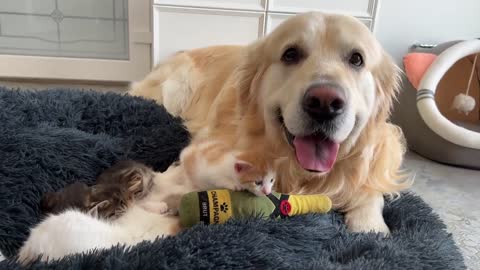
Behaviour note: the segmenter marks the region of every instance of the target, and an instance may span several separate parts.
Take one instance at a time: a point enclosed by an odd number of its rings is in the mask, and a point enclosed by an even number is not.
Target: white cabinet
[[[189,7],[194,7],[215,8],[228,9],[245,10],[264,11],[266,7],[266,0],[154,0],[154,4],[161,5],[167,5]]]
[[[292,16],[294,16],[294,14],[276,13],[269,13],[266,22],[266,28],[265,33],[267,34],[277,27],[280,24],[285,20]],[[371,24],[372,26],[372,19],[358,18],[359,20],[365,24],[368,28],[372,29]]]
[[[151,30],[151,0],[0,0],[0,77],[47,79],[59,79],[101,81],[128,81],[141,79],[151,68],[151,46],[153,34]]]
[[[154,33],[153,50],[153,63],[155,64],[176,52],[182,50],[220,44],[246,44],[270,32],[283,21],[289,17],[301,12],[316,10],[325,12],[345,14],[355,16],[373,30],[375,21],[376,11],[379,0],[222,0],[153,0],[153,29]]]
[[[327,12],[341,13],[350,15],[355,16],[364,17],[368,17],[373,16],[373,13],[375,5],[375,0],[293,0],[269,0],[268,10],[274,12],[296,12],[294,13],[316,10]]]
[[[180,50],[184,50],[218,44],[245,44],[253,41],[263,34],[264,15],[260,12],[241,12],[233,10],[221,10],[167,7],[155,6],[154,9],[154,59],[163,59],[171,55]]]
[[[312,10],[341,13],[355,16],[364,22],[372,31],[375,25],[376,9],[380,0],[40,0],[0,0],[0,77],[20,78],[84,80],[99,81],[129,81],[141,79],[148,73],[152,66],[177,51],[206,46],[224,44],[246,44],[270,32],[284,20],[297,13]]]

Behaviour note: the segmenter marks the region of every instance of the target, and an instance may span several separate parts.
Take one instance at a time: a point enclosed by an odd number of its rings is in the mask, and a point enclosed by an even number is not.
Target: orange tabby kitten
[[[212,189],[246,190],[258,196],[264,196],[271,193],[275,182],[274,164],[267,164],[260,159],[258,155],[265,154],[259,151],[235,151],[223,143],[218,141],[204,141],[193,143],[184,149],[180,155],[180,162],[176,165],[170,167],[166,172],[159,174],[155,182],[152,193],[151,198],[141,204],[144,209],[148,211],[163,214],[167,212],[176,213],[180,203],[181,197],[188,192],[201,191]]]
[[[262,153],[255,151],[235,151],[223,143],[218,141],[203,141],[192,144],[181,152],[180,159],[180,166],[183,166],[186,176],[193,182],[191,183],[203,190],[215,188],[226,188],[234,190],[247,190],[258,196],[263,196],[271,193],[275,181],[275,177],[273,165],[267,164],[257,157]]]

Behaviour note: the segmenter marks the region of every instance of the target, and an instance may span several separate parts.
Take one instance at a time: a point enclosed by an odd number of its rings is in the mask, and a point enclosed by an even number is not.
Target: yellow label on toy
[[[229,219],[232,215],[232,209],[230,193],[228,190],[212,190],[208,192],[209,206],[209,210],[210,224],[219,224],[223,223]]]

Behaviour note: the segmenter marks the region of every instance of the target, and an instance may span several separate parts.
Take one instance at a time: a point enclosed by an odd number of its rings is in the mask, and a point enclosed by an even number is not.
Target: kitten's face
[[[255,182],[248,182],[241,185],[247,190],[253,193],[257,196],[261,196],[268,195],[272,192],[273,186],[275,182],[274,174],[275,173],[271,172],[266,173],[263,177],[259,177]]]
[[[242,161],[237,161],[235,165],[235,170],[238,176],[239,181],[242,188],[249,191],[257,196],[263,196],[268,195],[272,192],[273,186],[275,182],[275,173],[271,170],[262,170],[254,166],[249,163]]]

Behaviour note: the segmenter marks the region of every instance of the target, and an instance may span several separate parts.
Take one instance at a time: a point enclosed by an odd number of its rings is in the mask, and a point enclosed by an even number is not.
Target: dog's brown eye
[[[273,177],[270,181],[272,184],[274,181]]]
[[[296,64],[301,60],[303,56],[301,51],[298,48],[294,47],[289,47],[291,48],[286,49],[281,58],[281,61],[288,65],[292,64]]]
[[[255,181],[255,183],[257,186],[261,186],[262,185],[262,181],[260,179],[259,181]]]
[[[354,66],[357,67],[362,67],[364,63],[363,58],[361,54],[357,52],[353,52],[355,53],[352,53],[349,59],[349,63]]]

